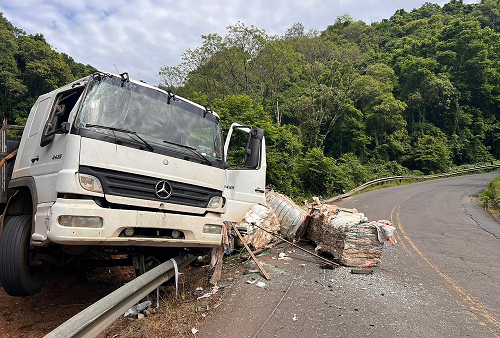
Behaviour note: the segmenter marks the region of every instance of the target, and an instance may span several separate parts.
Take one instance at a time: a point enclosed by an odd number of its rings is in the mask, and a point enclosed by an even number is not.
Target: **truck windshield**
[[[193,159],[198,159],[203,163],[214,162],[222,165],[222,130],[220,121],[216,116],[193,104],[181,99],[174,98],[166,93],[136,83],[125,81],[115,76],[100,76],[93,80],[90,89],[76,120],[76,127],[110,135],[116,138],[119,134],[113,132],[119,129],[133,132],[153,145],[155,153],[164,150],[174,150],[174,154],[182,154],[181,158],[186,158],[185,153],[191,153]],[[192,155],[193,150],[202,156],[196,156]]]

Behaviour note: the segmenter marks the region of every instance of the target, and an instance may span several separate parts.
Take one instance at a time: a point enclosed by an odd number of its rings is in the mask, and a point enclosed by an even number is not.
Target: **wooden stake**
[[[253,252],[251,250],[246,243],[246,242],[241,235],[239,231],[233,223],[232,226],[237,235],[244,245],[246,249],[249,253],[252,258],[255,262],[262,273],[267,280],[269,280],[271,279],[269,275],[267,273],[264,268],[261,264],[257,259]]]

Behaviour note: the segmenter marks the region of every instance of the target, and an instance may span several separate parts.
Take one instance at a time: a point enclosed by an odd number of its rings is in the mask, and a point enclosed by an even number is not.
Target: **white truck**
[[[240,222],[251,205],[265,202],[266,149],[262,129],[232,124],[224,144],[220,118],[212,110],[163,90],[129,78],[127,73],[117,75],[99,72],[40,96],[32,108],[24,128],[11,174],[8,166],[2,166],[2,207],[0,247],[0,282],[5,291],[12,296],[25,296],[39,292],[44,282],[47,264],[68,264],[74,256],[98,248],[145,253],[172,248],[208,249],[221,245],[223,221]],[[241,147],[242,161],[233,166],[227,163],[228,150],[236,140],[245,138],[245,145]],[[7,150],[4,129],[1,147],[3,156],[14,149]]]

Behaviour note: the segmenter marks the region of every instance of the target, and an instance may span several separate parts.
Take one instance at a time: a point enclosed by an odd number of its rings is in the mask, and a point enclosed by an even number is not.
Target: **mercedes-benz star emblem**
[[[172,188],[170,183],[167,181],[162,180],[157,183],[155,187],[155,192],[156,196],[160,199],[168,199],[170,196],[172,192]]]

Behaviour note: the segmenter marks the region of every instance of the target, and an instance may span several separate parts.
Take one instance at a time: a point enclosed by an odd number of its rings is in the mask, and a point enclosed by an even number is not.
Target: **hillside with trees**
[[[160,86],[201,104],[210,106],[221,116],[226,130],[232,121],[265,128],[268,151],[268,184],[291,196],[332,195],[352,188],[366,181],[382,176],[442,172],[456,166],[488,162],[500,158],[500,0],[484,0],[476,4],[465,4],[460,0],[453,0],[443,6],[429,3],[411,11],[398,10],[390,18],[368,24],[343,14],[323,31],[308,30],[300,23],[296,23],[279,36],[269,35],[263,30],[240,22],[228,27],[226,36],[211,34],[204,36],[201,46],[184,52],[181,65],[161,67],[159,74],[163,80]],[[55,51],[40,34],[30,35],[15,27],[0,12],[0,118],[6,118],[11,123],[23,124],[32,105],[38,96],[96,70],[91,66],[75,62],[69,55]]]
[[[10,124],[16,123],[24,125],[26,119],[32,106],[40,94],[46,93],[97,70],[91,66],[75,62],[70,56],[56,51],[49,45],[41,34],[29,35],[21,29],[14,27],[0,12],[0,119],[7,119]]]
[[[268,184],[292,196],[312,194],[331,195],[377,177],[396,174],[444,172],[454,166],[492,161],[500,156],[500,125],[499,121],[500,89],[500,0],[484,0],[476,4],[465,4],[460,0],[453,0],[443,6],[429,3],[411,11],[398,10],[390,18],[370,24],[355,20],[347,15],[341,16],[323,31],[307,30],[301,23],[296,23],[281,36],[270,36],[262,29],[239,22],[227,28],[226,36],[215,34],[205,35],[200,47],[184,52],[180,66],[163,66],[159,73],[163,80],[161,87],[170,89],[201,104],[212,106],[221,116],[227,129],[231,121],[265,127],[268,149]]]

